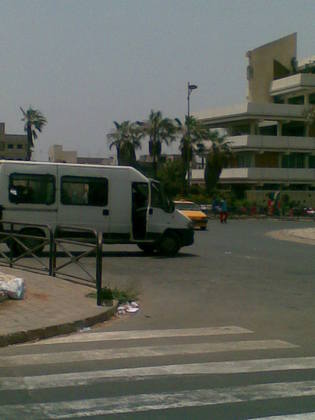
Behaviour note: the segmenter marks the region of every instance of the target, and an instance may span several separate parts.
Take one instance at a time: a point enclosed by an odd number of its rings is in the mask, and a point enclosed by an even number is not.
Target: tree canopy
[[[232,157],[232,153],[229,142],[225,141],[225,137],[220,137],[217,131],[212,131],[211,147],[207,153],[206,160],[206,166],[204,175],[206,187],[208,194],[210,195],[216,186],[219,180],[222,170],[230,161]]]
[[[109,142],[109,148],[115,147],[117,156],[118,165],[129,165],[133,166],[136,161],[136,150],[141,148],[141,140],[142,134],[138,127],[135,123],[131,123],[127,120],[120,123],[114,121],[115,129],[106,136]]]
[[[148,137],[149,141],[149,153],[152,158],[153,166],[154,178],[157,174],[158,163],[160,159],[162,151],[162,147],[163,143],[168,145],[175,140],[177,130],[176,126],[175,121],[169,118],[164,118],[161,111],[157,111],[151,110],[151,111],[147,120],[142,122],[138,121],[137,123],[139,126],[144,137]]]
[[[25,123],[24,126],[24,130],[27,135],[27,146],[26,161],[31,159],[32,152],[34,145],[34,140],[38,138],[38,132],[41,132],[43,127],[47,124],[47,120],[43,114],[40,111],[29,106],[28,110],[24,110],[21,106],[20,108],[21,112],[22,112],[23,116],[21,120]]]

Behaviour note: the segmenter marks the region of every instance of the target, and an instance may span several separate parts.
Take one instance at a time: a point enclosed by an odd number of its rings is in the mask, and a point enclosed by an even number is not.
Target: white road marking
[[[84,333],[73,334],[69,336],[59,337],[44,340],[30,344],[23,344],[26,345],[36,345],[68,343],[80,342],[99,341],[122,340],[143,339],[147,339],[169,337],[205,336],[236,334],[245,334],[252,333],[252,331],[236,326],[225,326],[221,327],[194,328],[186,329],[177,329],[155,330],[145,330],[123,331],[112,332]]]
[[[46,388],[54,388],[72,386],[80,386],[91,385],[111,380],[140,380],[150,377],[162,376],[185,375],[234,374],[248,373],[298,370],[315,369],[315,357],[303,357],[299,358],[263,359],[254,360],[216,362],[185,364],[155,366],[104,370],[45,375],[22,377],[6,377],[0,378],[0,390],[30,390]]]
[[[263,400],[299,397],[315,396],[315,381],[306,381],[302,382],[274,383],[222,388],[191,390],[187,390],[179,392],[167,393],[158,393],[99,398],[60,402],[62,401],[34,404],[4,405],[0,406],[0,418],[12,418],[23,417],[24,420],[38,418],[44,418],[55,419],[94,416],[102,416],[111,414],[143,412],[147,411],[158,410],[173,409],[187,407],[208,406],[218,404],[227,404]]]
[[[279,349],[296,348],[297,346],[281,340],[251,340],[247,341],[235,341],[215,343],[180,344],[153,346],[118,348],[103,349],[49,353],[27,354],[1,357],[0,362],[1,367],[28,365],[48,364],[59,363],[80,362],[92,360],[105,360],[126,358],[168,356],[173,355],[195,354],[225,352],[258,350]]]
[[[252,419],[253,420],[315,420],[315,412],[308,413],[283,415],[268,417],[267,417]]]

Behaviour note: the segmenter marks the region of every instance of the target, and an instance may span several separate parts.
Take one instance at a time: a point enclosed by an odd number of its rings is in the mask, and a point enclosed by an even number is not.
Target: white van
[[[193,244],[193,229],[190,221],[175,209],[173,204],[164,194],[159,182],[149,179],[132,167],[72,164],[40,162],[8,161],[0,160],[0,218],[4,221],[50,225],[53,229],[58,225],[67,225],[92,228],[103,233],[104,243],[133,243],[146,252],[157,250],[165,255],[175,255],[181,247]],[[40,228],[22,227],[19,233],[41,235]]]

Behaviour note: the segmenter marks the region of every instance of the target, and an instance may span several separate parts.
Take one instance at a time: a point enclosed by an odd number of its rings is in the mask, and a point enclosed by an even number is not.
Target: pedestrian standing
[[[221,202],[220,218],[220,222],[223,223],[227,223],[228,211],[227,207],[227,203],[225,199],[224,198]]]

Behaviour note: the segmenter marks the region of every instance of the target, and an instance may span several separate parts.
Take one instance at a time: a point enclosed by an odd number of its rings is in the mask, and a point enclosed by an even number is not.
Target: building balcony
[[[220,183],[227,184],[239,183],[244,184],[248,183],[251,184],[262,184],[266,183],[271,184],[276,183],[293,184],[298,184],[311,183],[315,185],[315,169],[304,168],[300,169],[286,168],[229,168],[221,170]],[[204,183],[204,170],[196,169],[198,170],[192,170],[192,183]]]
[[[254,121],[285,121],[283,122],[292,121],[305,121],[305,113],[306,107],[302,105],[264,103],[256,103],[251,102],[224,108],[212,109],[194,114],[194,117],[206,126],[210,128],[222,128],[230,126],[231,124]]]
[[[227,137],[227,140],[230,144],[231,148],[235,151],[258,151],[262,152],[266,151],[291,152],[307,152],[311,153],[315,151],[315,137],[304,137],[282,136],[249,135],[242,135],[240,136]]]
[[[315,169],[304,168],[300,169],[292,168],[227,168],[222,171],[220,178],[220,183],[291,183],[315,183]]]
[[[271,96],[288,94],[296,92],[300,92],[301,93],[306,92],[309,90],[315,90],[315,74],[300,73],[273,81],[271,84],[270,93]]]

